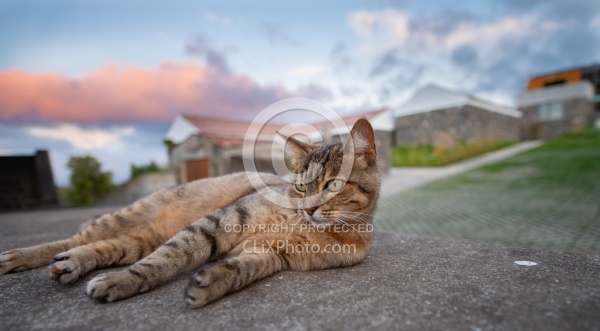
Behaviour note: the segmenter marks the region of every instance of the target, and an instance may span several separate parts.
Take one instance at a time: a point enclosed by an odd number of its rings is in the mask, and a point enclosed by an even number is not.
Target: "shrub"
[[[71,157],[67,165],[71,169],[70,186],[65,190],[64,195],[68,204],[74,207],[90,205],[100,196],[111,191],[113,187],[112,180],[112,174],[109,172],[101,172],[101,164],[98,160],[91,156],[75,156]]]

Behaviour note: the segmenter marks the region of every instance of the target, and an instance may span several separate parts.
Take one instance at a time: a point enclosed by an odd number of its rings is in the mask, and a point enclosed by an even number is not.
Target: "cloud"
[[[77,126],[70,124],[62,124],[55,127],[48,127],[34,126],[25,128],[26,132],[35,137],[62,140],[67,142],[76,148],[83,149],[96,149],[120,142],[121,138],[135,134],[135,129],[130,126],[110,130],[92,129],[83,129]]]
[[[364,10],[353,12],[348,17],[348,24],[359,39],[359,55],[372,61],[367,74],[381,84],[381,100],[394,98],[390,91],[398,91],[408,87],[413,89],[428,82],[433,81],[487,97],[493,101],[510,104],[531,74],[550,71],[595,62],[600,55],[599,32],[596,26],[600,3],[583,0],[579,1],[537,1],[524,7],[519,7],[521,2],[505,1],[505,13],[501,8],[492,18],[479,14],[445,10],[426,16],[416,16],[406,11],[391,9],[370,11]]]
[[[289,74],[299,77],[306,77],[313,78],[319,76],[328,72],[329,68],[323,64],[315,63],[307,63],[292,68],[288,70]]]
[[[349,53],[349,50],[345,43],[339,42],[331,49],[329,56],[328,61],[331,65],[333,71],[338,72],[343,72],[348,70],[353,65],[353,61]]]
[[[451,60],[456,64],[460,66],[469,66],[477,62],[478,58],[478,54],[474,47],[467,45],[462,46],[458,47],[452,51]]]
[[[332,92],[328,89],[316,84],[312,83],[307,85],[302,86],[295,92],[299,95],[309,96],[322,102],[326,102],[330,101],[333,97]]]
[[[265,33],[270,42],[274,45],[294,45],[297,43],[295,39],[285,32],[285,24],[281,23],[278,24],[265,22],[258,25],[260,30]]]
[[[232,26],[235,22],[234,20],[228,17],[222,16],[212,12],[208,12],[204,13],[204,18],[209,22],[220,26],[227,27]]]
[[[348,20],[351,27],[363,38],[371,38],[375,33],[384,31],[397,39],[403,39],[407,37],[409,33],[409,15],[405,12],[392,9],[386,9],[388,10],[376,11],[358,11],[350,15],[349,20]]]
[[[399,50],[396,48],[392,48],[381,55],[374,66],[371,70],[370,75],[371,77],[375,77],[383,75],[397,68],[401,61],[399,54]]]
[[[280,86],[265,86],[259,84],[249,76],[229,73],[199,64],[191,63],[184,64],[164,63],[159,68],[151,70],[134,66],[124,66],[110,65],[92,72],[78,79],[72,79],[63,75],[54,73],[32,73],[19,70],[0,71],[0,121],[25,123],[33,121],[59,123],[112,123],[169,122],[178,113],[203,114],[234,118],[251,118],[263,108],[276,101],[293,96],[314,97],[311,93],[317,90],[321,93],[324,88],[299,89],[293,92]]]
[[[223,73],[228,73],[230,72],[228,63],[226,55],[226,51],[220,51],[213,48],[209,41],[205,36],[201,35],[197,35],[186,44],[185,49],[186,53],[189,55],[199,56],[204,58],[208,67],[219,71]]]
[[[382,40],[387,40],[387,43],[379,43],[384,48],[392,47],[415,50],[441,51],[464,45],[476,44],[480,46],[495,43],[501,38],[518,37],[534,34],[539,28],[545,29],[554,27],[549,25],[536,25],[531,17],[516,18],[512,17],[506,17],[495,22],[487,23],[480,23],[467,14],[451,12],[443,12],[430,18],[415,19],[406,12],[393,9],[378,11],[358,11],[349,16],[349,24],[360,37],[367,40],[371,40],[378,43]]]

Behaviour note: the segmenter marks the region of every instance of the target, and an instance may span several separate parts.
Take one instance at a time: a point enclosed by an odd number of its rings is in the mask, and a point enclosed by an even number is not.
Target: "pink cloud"
[[[10,122],[21,121],[36,121],[91,123],[104,122],[169,121],[178,113],[202,114],[218,116],[249,118],[271,103],[284,98],[295,96],[322,97],[328,94],[326,90],[317,86],[309,86],[294,92],[279,86],[261,86],[249,76],[237,75],[212,69],[203,65],[190,63],[186,64],[165,63],[156,69],[150,70],[134,66],[124,66],[110,65],[90,73],[79,79],[71,79],[62,75],[53,73],[33,73],[17,70],[0,72],[0,121]]]

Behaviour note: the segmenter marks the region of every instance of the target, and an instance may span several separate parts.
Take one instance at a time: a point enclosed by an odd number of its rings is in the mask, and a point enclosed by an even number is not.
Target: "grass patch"
[[[414,147],[397,146],[392,149],[392,166],[396,167],[411,166],[409,167],[430,166],[442,166],[467,159],[495,150],[509,146],[513,144],[512,142],[497,142],[481,141],[479,142],[461,142],[454,147],[446,149],[440,148],[435,148],[430,145],[412,146]]]
[[[500,162],[477,169],[476,171],[483,173],[499,173],[509,171],[517,168],[528,167],[536,170],[528,178],[531,184],[549,188],[574,187],[593,190],[600,184],[600,178],[595,177],[600,174],[600,132],[596,130],[588,130],[580,133],[572,133],[549,141],[545,144],[537,148]]]

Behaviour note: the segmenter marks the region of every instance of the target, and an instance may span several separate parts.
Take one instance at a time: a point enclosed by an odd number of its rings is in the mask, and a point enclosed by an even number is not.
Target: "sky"
[[[271,103],[290,97],[309,97],[325,103],[342,115],[386,107],[393,109],[406,101],[415,90],[431,82],[470,93],[497,103],[511,106],[531,75],[600,62],[600,0],[498,0],[430,1],[389,0],[299,1],[235,0],[208,1],[158,0],[131,1],[51,0],[0,0],[0,155],[31,154],[37,149],[47,149],[50,153],[56,184],[68,185],[69,174],[66,164],[71,155],[91,155],[98,158],[117,183],[128,180],[130,164],[142,165],[153,161],[166,166],[167,156],[163,139],[174,117],[182,113],[241,119],[250,119]]]

